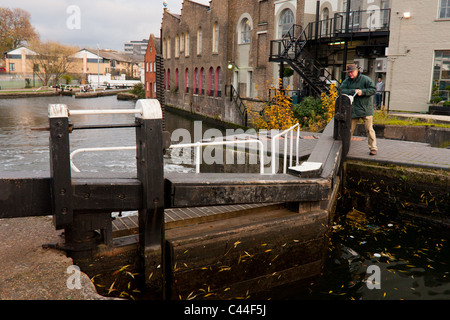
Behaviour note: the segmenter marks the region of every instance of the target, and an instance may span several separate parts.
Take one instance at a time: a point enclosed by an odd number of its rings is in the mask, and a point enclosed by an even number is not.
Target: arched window
[[[163,58],[166,59],[167,59],[167,39],[163,39]]]
[[[185,93],[188,93],[189,91],[189,70],[187,67],[185,70],[185,77],[184,81],[185,89]]]
[[[199,79],[198,68],[195,68],[194,73],[194,92],[192,93],[197,94],[200,92],[198,91]]]
[[[217,97],[221,97],[221,89],[220,89],[222,85],[222,79],[221,68],[219,67],[217,67],[216,72],[216,77],[215,75],[216,80],[215,85],[215,96]]]
[[[172,38],[168,37],[167,42],[167,47],[166,58],[169,59],[171,58],[171,39]]]
[[[185,37],[185,56],[188,57],[189,55],[190,47],[190,43],[189,32],[186,32]]]
[[[181,53],[184,52],[185,48],[185,37],[184,33],[181,33],[180,40],[180,51]]]
[[[180,53],[180,39],[178,33],[175,38],[175,58],[178,58]]]
[[[175,90],[178,90],[179,86],[179,72],[178,68],[176,68],[175,73]]]
[[[287,34],[291,29],[291,28],[295,22],[294,12],[290,9],[284,9],[281,14],[280,16],[279,25],[279,37],[281,38]]]
[[[321,20],[323,20],[321,34],[325,36],[329,34],[330,21],[329,18],[330,18],[329,14],[329,10],[326,6],[322,11]]]
[[[166,89],[169,90],[170,90],[170,69],[167,69],[167,73],[166,84]]]
[[[215,22],[213,26],[213,36],[212,43],[213,53],[218,53],[219,51],[219,27],[218,22]]]
[[[214,96],[215,80],[214,71],[213,67],[210,67],[208,75],[208,90],[207,94],[210,96]]]
[[[241,31],[241,44],[245,44],[250,43],[251,37],[251,24],[249,19],[247,18],[243,18],[245,19],[242,19],[240,31]]]
[[[204,68],[202,67],[200,71],[199,82],[199,94],[204,94]]]
[[[197,55],[201,55],[202,53],[202,29],[200,26],[197,31]]]

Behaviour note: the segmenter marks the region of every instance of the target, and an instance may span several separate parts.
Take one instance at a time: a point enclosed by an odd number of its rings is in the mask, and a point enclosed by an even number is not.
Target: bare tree
[[[44,86],[47,86],[51,84],[57,84],[61,77],[63,75],[67,73],[72,62],[70,58],[78,49],[75,47],[63,45],[55,42],[42,42],[36,41],[32,43],[31,48],[37,54],[32,57],[32,62],[37,75],[42,81]]]
[[[16,48],[26,43],[39,38],[39,36],[30,22],[30,14],[25,10],[18,8],[12,9],[0,7],[0,49],[2,53]]]

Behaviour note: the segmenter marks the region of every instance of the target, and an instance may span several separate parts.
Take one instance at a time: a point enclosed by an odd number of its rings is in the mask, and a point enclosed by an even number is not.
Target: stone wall
[[[282,11],[288,8],[292,10],[296,16],[296,24],[302,24],[304,1],[298,0],[275,1],[271,0],[213,0],[208,6],[185,0],[180,14],[175,14],[165,10],[162,23],[162,36],[165,64],[166,104],[200,113],[229,122],[242,123],[238,108],[231,102],[225,88],[233,85],[241,97],[263,100],[267,99],[270,85],[277,82],[274,77],[278,76],[277,65],[269,62],[270,40],[277,39],[278,20]],[[241,42],[243,22],[247,18],[251,26],[250,43]],[[294,84],[298,86],[299,80],[296,75]],[[215,81],[209,81],[211,73]],[[199,40],[201,34],[201,53]]]

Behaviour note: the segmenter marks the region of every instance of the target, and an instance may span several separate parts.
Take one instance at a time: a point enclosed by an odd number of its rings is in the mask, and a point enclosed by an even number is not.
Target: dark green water
[[[330,244],[323,276],[311,285],[306,293],[294,296],[299,299],[383,300],[450,299],[450,249],[448,233],[435,227],[417,223],[409,219],[400,219],[384,214],[369,216],[357,210],[353,210],[337,219],[333,227]]]

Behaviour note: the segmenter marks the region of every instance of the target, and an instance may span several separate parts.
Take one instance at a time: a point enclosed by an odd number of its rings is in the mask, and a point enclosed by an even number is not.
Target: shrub
[[[299,121],[302,125],[302,127],[309,127],[311,119],[315,119],[319,115],[323,115],[323,111],[322,104],[321,100],[310,96],[304,98],[301,102],[293,107],[295,114]]]
[[[145,92],[144,87],[142,83],[138,83],[140,84],[135,84],[133,88],[130,92],[131,93],[137,96],[138,96],[139,99],[144,99],[145,97]]]
[[[316,99],[312,97],[307,97],[299,104],[294,106],[294,110],[299,120],[303,127],[308,127],[310,131],[319,131],[325,128],[329,121],[333,118],[335,110],[335,102],[338,95],[337,93],[337,89],[335,84],[331,84],[330,89],[328,94],[322,93],[320,99]]]
[[[284,93],[289,89],[283,90],[273,88],[271,89],[275,89],[276,93],[274,101],[265,107],[262,113],[255,111],[249,109],[248,112],[250,121],[253,127],[257,129],[264,129],[269,130],[273,129],[284,130],[289,128],[296,124],[297,120],[291,107],[292,99]],[[279,84],[282,85],[282,79],[279,79]]]

